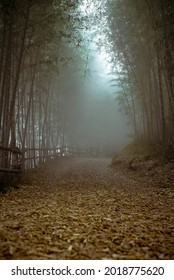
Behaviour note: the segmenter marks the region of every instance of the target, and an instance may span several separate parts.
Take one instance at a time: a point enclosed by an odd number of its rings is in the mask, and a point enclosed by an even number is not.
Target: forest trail
[[[131,179],[123,169],[113,169],[109,166],[110,159],[95,158],[91,159],[84,158],[54,160],[34,170],[28,171],[19,189],[13,189],[5,194],[0,194],[0,259],[174,259],[174,189],[151,185],[137,177]]]

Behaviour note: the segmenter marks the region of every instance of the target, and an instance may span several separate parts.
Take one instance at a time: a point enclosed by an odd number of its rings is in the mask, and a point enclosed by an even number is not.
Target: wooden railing
[[[8,147],[0,146],[0,172],[18,173],[21,173],[22,169],[22,162],[23,154],[21,150],[17,148],[12,148]]]
[[[66,146],[62,146],[64,147],[50,148],[38,148],[34,149],[30,148],[31,149],[26,149],[23,151],[24,155],[24,169],[28,169],[36,167],[38,164],[43,163],[50,159],[52,159],[58,157],[76,156],[77,157],[96,157],[101,156],[103,155],[103,151],[99,148],[82,148]]]
[[[0,145],[0,191],[2,191],[5,185],[19,182],[20,180],[20,175],[22,171],[22,168],[23,154],[21,150],[17,148],[5,147]]]
[[[61,156],[60,148],[34,148],[36,149],[31,148],[23,150],[24,158],[23,168],[26,169],[34,168],[35,167],[39,164],[46,162],[48,159],[52,159],[58,156]]]
[[[66,146],[54,148],[35,148],[37,149],[28,148],[21,150],[19,148],[15,148],[0,146],[0,183],[7,179],[12,180],[11,177],[19,179],[20,178],[20,174],[23,170],[28,169],[34,168],[38,165],[47,161],[50,159],[53,159],[57,157],[70,156],[83,157],[95,157],[104,156],[104,153],[102,149],[98,147],[93,149],[92,147],[86,148],[70,147]]]

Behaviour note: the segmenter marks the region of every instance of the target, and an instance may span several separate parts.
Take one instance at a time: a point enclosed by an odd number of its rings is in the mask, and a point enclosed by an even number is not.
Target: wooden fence
[[[70,147],[66,146],[54,148],[41,148],[31,149],[33,148],[21,150],[17,148],[6,147],[0,146],[0,183],[4,182],[9,179],[10,181],[14,179],[19,181],[20,174],[23,170],[28,169],[34,168],[38,165],[56,157],[72,156],[81,157],[95,157],[104,156],[105,154],[101,148],[97,147],[80,148],[76,147]]]
[[[13,148],[0,146],[0,172],[18,173],[20,173],[22,170],[22,165],[23,153],[20,149],[16,148]]]
[[[76,147],[64,146],[65,147],[49,148],[50,149],[44,148],[39,148],[35,149],[29,148],[31,149],[26,149],[23,151],[24,155],[24,164],[23,168],[26,169],[34,168],[35,167],[39,164],[43,163],[51,159],[58,157],[65,157],[69,156],[78,157],[96,157],[103,156],[104,154],[103,150],[97,147],[98,148],[90,148],[92,147],[86,148],[80,148]]]
[[[22,171],[23,154],[21,150],[17,148],[15,148],[0,146],[0,190],[4,189],[3,188],[3,185],[14,183],[19,181],[20,179],[20,174]]]

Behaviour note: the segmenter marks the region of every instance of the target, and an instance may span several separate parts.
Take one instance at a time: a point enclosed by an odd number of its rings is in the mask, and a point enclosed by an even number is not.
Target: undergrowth
[[[141,160],[146,160],[152,158],[158,158],[162,156],[162,150],[160,145],[144,139],[140,138],[140,139],[133,140],[132,142],[128,144],[118,153],[113,156],[111,164],[114,165],[119,163],[123,160],[120,158],[128,157],[130,160],[137,157],[143,159]]]

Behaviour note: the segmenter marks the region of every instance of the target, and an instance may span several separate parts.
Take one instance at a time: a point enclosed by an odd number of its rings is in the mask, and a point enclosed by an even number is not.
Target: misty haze
[[[163,260],[174,260],[174,254],[174,173],[174,33],[173,24],[174,6],[170,0],[92,0],[0,0],[0,260]],[[34,275],[32,271],[15,268],[11,275]],[[115,269],[114,275],[125,275],[123,271]],[[157,268],[157,275],[163,275],[164,271]],[[49,275],[47,270],[41,270],[42,275]],[[142,273],[149,275],[149,270]]]

